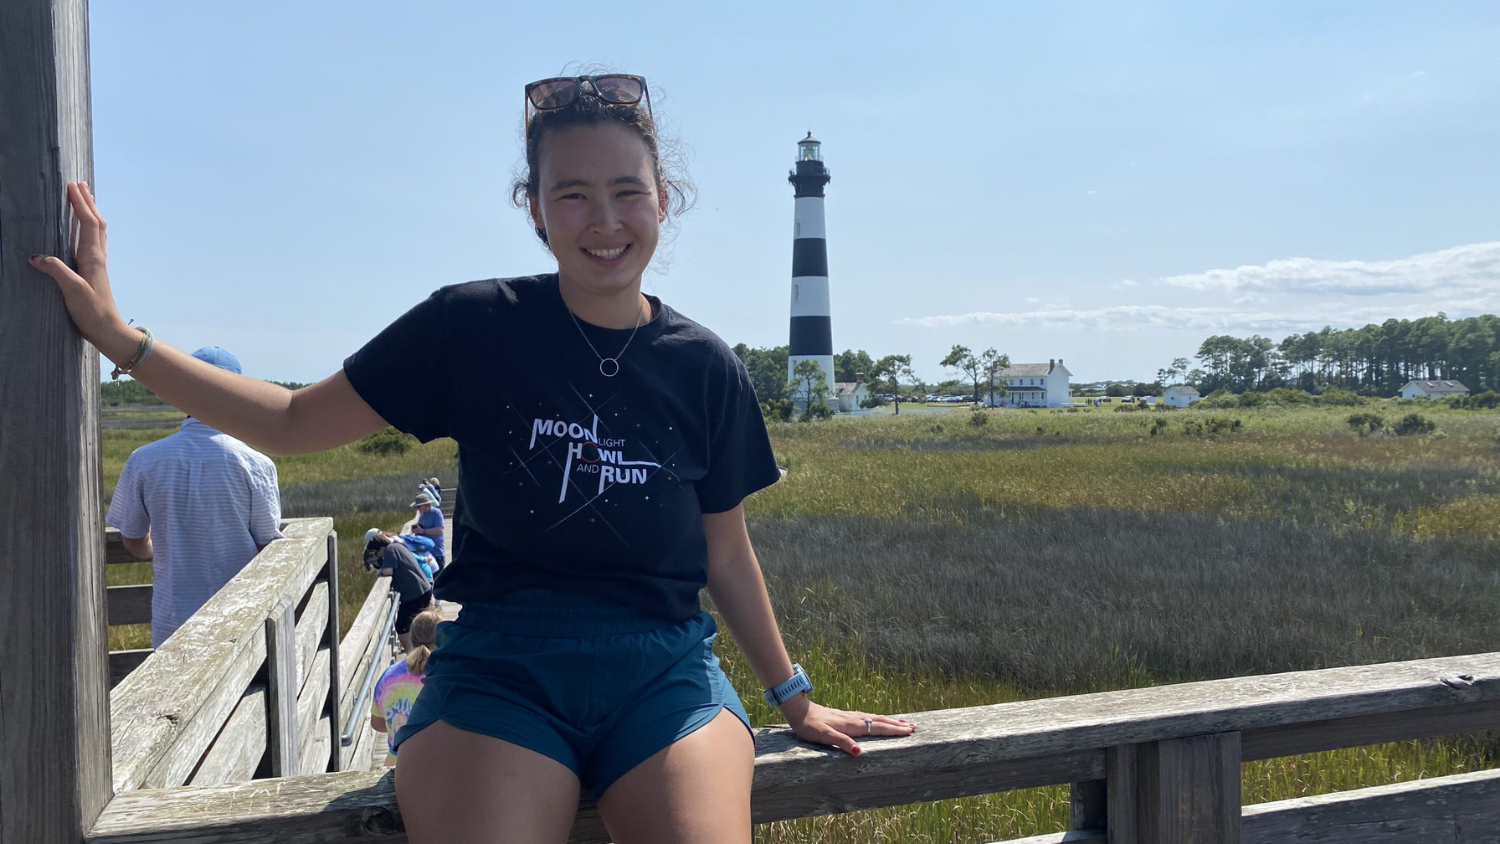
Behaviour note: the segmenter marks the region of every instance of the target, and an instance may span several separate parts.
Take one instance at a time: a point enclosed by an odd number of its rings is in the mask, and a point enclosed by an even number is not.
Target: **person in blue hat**
[[[153,561],[152,619],[151,644],[159,648],[173,632],[247,565],[270,542],[279,537],[280,507],[277,471],[273,461],[241,441],[189,416],[178,432],[138,448],[127,460],[116,485],[106,522],[120,530],[125,548],[137,557]],[[195,350],[192,357],[238,375],[243,372],[237,356],[217,345]]]

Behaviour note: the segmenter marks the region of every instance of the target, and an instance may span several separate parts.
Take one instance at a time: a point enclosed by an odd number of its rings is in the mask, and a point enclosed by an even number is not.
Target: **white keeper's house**
[[[1417,398],[1437,399],[1452,396],[1467,396],[1471,392],[1466,386],[1455,380],[1437,379],[1439,380],[1411,380],[1401,389],[1400,396],[1408,399]]]
[[[1163,404],[1174,407],[1186,407],[1201,398],[1199,391],[1190,385],[1174,385],[1169,387],[1163,392],[1162,399]]]
[[[1072,402],[1069,381],[1072,373],[1064,367],[1062,358],[1043,363],[1025,363],[1015,364],[996,371],[996,386],[1004,385],[1008,392],[1003,396],[996,395],[992,406],[1007,407],[1070,407]],[[990,404],[990,399],[985,397],[986,404]]]
[[[835,410],[840,413],[847,413],[860,410],[860,404],[869,397],[868,385],[865,381],[864,373],[857,373],[855,382],[835,382],[831,396],[835,401]]]

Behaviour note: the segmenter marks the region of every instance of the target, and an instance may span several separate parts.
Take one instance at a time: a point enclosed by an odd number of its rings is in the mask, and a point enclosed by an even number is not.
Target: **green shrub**
[[[779,421],[784,422],[790,420],[794,411],[794,404],[788,399],[770,398],[762,401],[760,405],[763,416],[767,422]]]
[[[355,444],[355,448],[362,453],[384,456],[395,456],[404,454],[417,444],[417,440],[409,434],[402,433],[393,427],[388,427],[360,440]]]
[[[1316,403],[1326,406],[1357,406],[1363,404],[1363,399],[1354,392],[1339,388],[1329,388],[1317,396]]]
[[[860,402],[859,406],[863,409],[869,409],[882,406],[888,403],[882,396],[876,395],[871,395]]]
[[[1283,406],[1307,405],[1313,403],[1313,397],[1308,393],[1302,390],[1286,388],[1276,388],[1261,394],[1262,400],[1267,403]],[[1245,395],[1253,395],[1249,393],[1241,396],[1241,406],[1253,406],[1245,404]]]
[[[1451,406],[1456,409],[1473,410],[1495,409],[1500,408],[1500,392],[1491,390],[1483,393],[1457,398],[1451,402]]]
[[[1409,413],[1393,425],[1391,430],[1398,436],[1407,436],[1431,434],[1437,429],[1435,423],[1417,413]]]
[[[1268,404],[1275,403],[1268,400],[1267,394],[1263,393],[1246,391],[1238,396],[1237,406],[1241,408],[1256,408]],[[1231,407],[1237,405],[1226,405],[1223,407]]]
[[[1370,435],[1382,430],[1384,426],[1384,419],[1380,415],[1366,412],[1352,414],[1347,421],[1351,429],[1362,437]]]
[[[989,420],[989,416],[982,410],[976,410],[971,413],[969,420],[969,424],[974,427],[982,427],[988,424]]]
[[[824,402],[820,401],[816,403],[810,404],[801,416],[800,421],[806,422],[824,420],[832,418],[836,413]]]
[[[1204,422],[1205,431],[1210,435],[1224,433],[1231,433],[1240,431],[1242,427],[1242,423],[1240,419],[1236,418],[1229,418],[1211,417]]]
[[[1202,408],[1236,408],[1241,406],[1239,397],[1225,388],[1220,388],[1201,399],[1196,405]]]

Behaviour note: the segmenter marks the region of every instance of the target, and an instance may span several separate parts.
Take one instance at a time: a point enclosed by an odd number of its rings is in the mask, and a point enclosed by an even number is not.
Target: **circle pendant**
[[[605,358],[601,359],[599,368],[602,376],[611,378],[616,376],[620,370],[620,364],[616,358]]]

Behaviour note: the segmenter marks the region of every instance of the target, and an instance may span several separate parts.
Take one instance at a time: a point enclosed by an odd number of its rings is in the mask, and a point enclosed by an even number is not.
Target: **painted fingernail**
[[[42,255],[38,254],[33,254],[29,256],[29,261],[32,263],[36,263],[42,259]]]
[[[856,744],[851,750],[851,754],[856,756],[862,754],[862,748]]]

